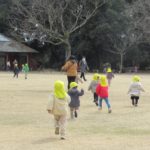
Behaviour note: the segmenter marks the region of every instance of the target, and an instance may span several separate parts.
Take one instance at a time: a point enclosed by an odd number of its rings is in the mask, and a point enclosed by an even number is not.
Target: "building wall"
[[[5,70],[6,68],[6,55],[4,53],[0,53],[0,70]]]
[[[28,63],[31,70],[36,70],[38,66],[38,65],[32,54],[24,53],[0,53],[0,70],[6,70],[6,62],[9,61],[10,61],[11,66],[11,70],[13,70],[13,61],[16,59],[18,63],[19,69],[22,69],[22,64]]]
[[[23,63],[24,64],[29,62],[27,62],[28,58],[28,54],[23,54],[25,53],[21,54],[23,53],[0,53],[0,70],[6,70],[6,62],[9,61],[10,61],[11,66],[11,70],[13,70],[13,61],[16,59],[18,63],[19,68],[21,69]]]

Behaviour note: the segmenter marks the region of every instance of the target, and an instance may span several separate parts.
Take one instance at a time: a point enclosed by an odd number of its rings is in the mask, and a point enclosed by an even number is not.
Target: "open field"
[[[49,94],[53,89],[53,84],[56,79],[59,79],[65,81],[67,86],[66,77],[64,74],[56,73],[30,73],[28,80],[25,80],[23,74],[20,74],[18,79],[12,79],[12,73],[1,72],[0,75],[0,150],[84,150],[82,149],[91,150],[150,150],[150,75],[146,74],[141,74],[142,82],[146,91],[145,93],[142,93],[139,105],[136,109],[131,106],[131,102],[127,93],[128,88],[130,84],[132,75],[116,75],[112,82],[110,89],[110,102],[112,106],[112,114],[108,114],[104,103],[102,112],[99,112],[93,102],[91,92],[87,91],[88,86],[92,77],[92,74],[86,74],[88,81],[83,84],[79,84],[79,88],[85,88],[85,94],[81,99],[81,105],[78,119],[73,121],[68,121],[67,136],[67,140],[61,141],[58,136],[54,135],[53,117],[46,112],[46,108]]]

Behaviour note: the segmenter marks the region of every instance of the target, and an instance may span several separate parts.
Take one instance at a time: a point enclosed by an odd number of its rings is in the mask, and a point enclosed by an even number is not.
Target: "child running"
[[[93,94],[93,100],[94,98],[93,102],[98,106],[98,95],[96,93],[96,88],[99,82],[100,76],[98,73],[96,73],[93,75],[93,79],[90,84],[88,88],[89,92],[90,91],[90,89]]]
[[[102,77],[101,75],[100,81],[100,85],[99,83],[96,89],[96,92],[99,98],[98,103],[98,109],[101,110],[102,110],[102,100],[104,99],[106,104],[108,108],[108,113],[111,113],[112,112],[108,97],[108,86],[107,79],[105,75],[103,75]]]
[[[143,93],[144,91],[144,90],[140,82],[140,77],[138,76],[133,76],[133,81],[129,88],[128,93],[129,94],[131,95],[132,105],[136,107],[138,106],[138,102],[140,95],[141,90]]]
[[[68,109],[68,105],[70,101],[70,97],[69,96],[65,91],[64,84],[63,82],[58,80],[54,84],[54,94],[50,95],[49,102],[47,109],[48,113],[52,114],[54,115],[55,123],[55,134],[59,134],[60,132],[61,139],[64,140],[65,138],[65,132],[66,128],[65,130],[67,119]]]
[[[77,88],[78,86],[79,85],[75,82],[71,82],[70,84],[70,88],[68,92],[68,93],[70,96],[71,97],[71,101],[69,105],[70,107],[70,115],[71,119],[74,119],[75,116],[77,118],[78,115],[77,110],[79,109],[80,105],[79,95],[80,96],[82,96],[84,94],[84,90],[82,88],[80,92]]]
[[[110,86],[112,78],[114,78],[114,75],[110,67],[108,68],[107,69],[107,73],[106,74],[108,82],[109,87]]]

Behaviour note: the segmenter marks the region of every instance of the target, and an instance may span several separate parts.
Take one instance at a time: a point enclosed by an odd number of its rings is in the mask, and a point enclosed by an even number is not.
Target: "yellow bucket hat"
[[[111,68],[108,68],[107,71],[108,73],[112,72]]]
[[[79,85],[75,82],[71,82],[70,85],[70,89],[71,89],[78,86]]]
[[[105,75],[102,75],[100,79],[100,85],[103,86],[108,86],[107,79]]]
[[[100,79],[100,75],[97,73],[96,72],[93,76],[93,80],[96,81],[99,79]]]
[[[64,82],[63,82],[59,80],[57,80],[56,82],[55,80],[54,87],[54,94],[57,98],[62,99],[64,99],[67,95],[67,94],[64,87]]]
[[[133,76],[133,82],[139,82],[140,81],[140,77],[138,76]]]

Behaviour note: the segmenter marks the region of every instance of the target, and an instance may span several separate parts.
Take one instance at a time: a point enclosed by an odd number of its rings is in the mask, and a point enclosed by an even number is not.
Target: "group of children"
[[[101,75],[100,77],[100,75],[96,73],[95,75],[94,73],[93,79],[90,84],[88,90],[91,90],[93,94],[95,104],[97,105],[99,110],[102,110],[102,100],[104,100],[108,108],[108,113],[111,113],[112,112],[108,97],[108,81],[106,76],[105,75]]]
[[[84,90],[82,88],[80,92],[77,87],[78,87],[78,84],[75,82],[71,82],[70,84],[70,88],[68,91],[68,93],[65,91],[64,82],[57,80],[54,85],[54,94],[50,95],[49,101],[47,109],[48,113],[50,113],[54,115],[55,123],[55,134],[59,134],[60,133],[62,141],[64,138],[65,140],[65,127],[67,120],[67,116],[68,112],[67,110],[69,104],[70,110],[70,115],[71,119],[74,119],[74,117],[78,118],[78,112],[77,112],[80,106],[80,102],[79,97],[83,95],[84,94]]]
[[[84,95],[84,91],[82,88],[80,92],[78,89],[78,83],[74,82],[70,82],[70,87],[68,91],[68,94],[65,90],[64,84],[63,82],[58,80],[54,84],[54,94],[50,95],[49,102],[47,109],[48,112],[54,115],[55,123],[55,134],[60,134],[62,140],[65,139],[65,127],[67,120],[68,108],[68,104],[70,108],[70,118],[73,119],[78,116],[78,112],[77,112],[80,106],[80,102],[79,97],[83,95]],[[108,109],[108,113],[112,112],[111,106],[109,101],[108,88],[110,85],[112,77],[114,77],[113,73],[112,72],[110,67],[107,72],[112,74],[108,79],[108,75],[100,75],[96,72],[93,76],[93,79],[90,84],[88,90],[91,90],[95,104],[98,106],[98,110],[102,110],[102,100],[104,100],[106,104]],[[145,92],[140,82],[140,77],[136,76],[133,76],[133,81],[129,88],[128,94],[129,93],[131,95],[132,105],[136,107],[138,104],[140,93],[141,91]]]
[[[22,64],[22,71],[25,75],[25,79],[27,79],[27,77],[29,70],[29,66],[26,62],[26,64]],[[16,78],[14,77],[18,78],[19,72],[20,71],[18,65],[18,63],[14,63],[14,67],[13,71],[14,73],[13,77]]]

